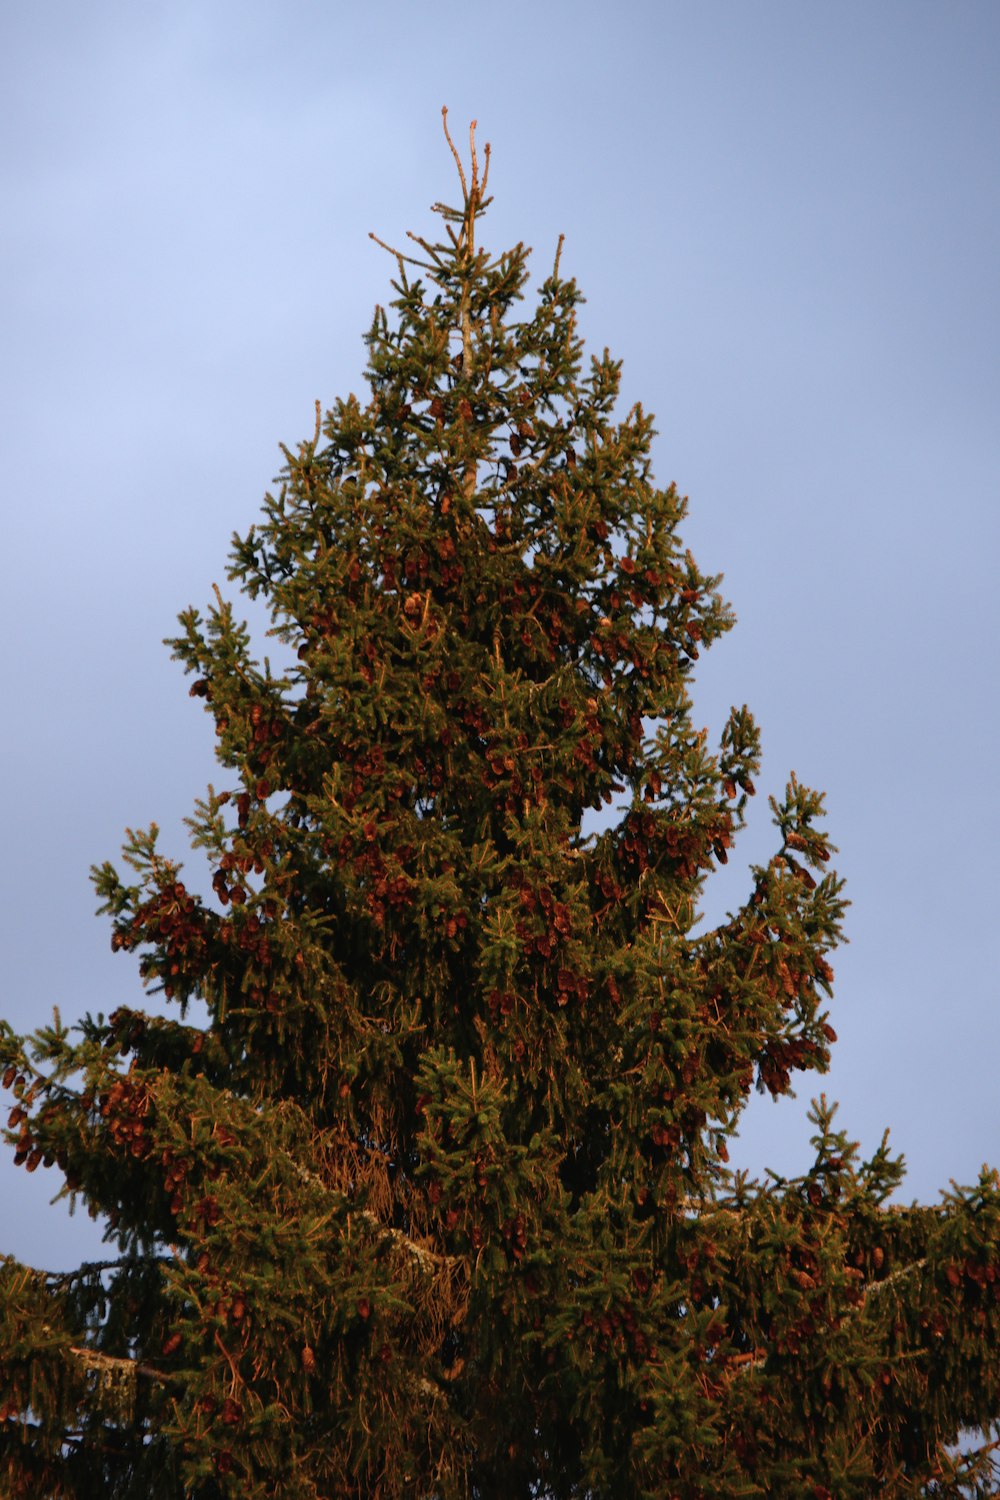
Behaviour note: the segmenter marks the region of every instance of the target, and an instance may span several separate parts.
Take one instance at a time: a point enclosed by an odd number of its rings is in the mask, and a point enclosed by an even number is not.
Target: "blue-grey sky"
[[[214,772],[211,727],[161,643],[188,602],[203,606],[224,576],[230,533],[247,527],[281,461],[277,445],[311,435],[314,405],[361,388],[364,332],[393,268],[367,231],[393,241],[434,227],[428,205],[455,192],[438,111],[445,102],[459,134],[474,115],[494,152],[485,240],[497,249],[524,238],[544,276],[563,231],[563,262],[585,290],[584,334],[624,360],[624,398],[656,412],[655,473],[692,497],[687,538],[703,568],[722,571],[740,624],[704,661],[696,703],[714,730],[731,702],[749,702],[763,727],[764,773],[753,823],[710,898],[716,913],[748,892],[747,862],[771,853],[766,798],[790,772],[824,789],[852,904],[831,1017],[840,1035],[830,1076],[792,1102],[754,1101],[735,1159],[792,1172],[808,1164],[807,1099],[824,1082],[847,1128],[873,1150],[887,1124],[911,1165],[905,1192],[924,1198],[1000,1159],[996,777],[1000,406],[1000,7],[992,0],[846,0],[823,6],[798,0],[448,3],[49,0],[5,10],[0,26],[0,299],[0,422],[4,483],[2,965],[0,1011],[20,1027],[140,1000],[133,962],[113,956],[87,880],[89,864],[116,854],[124,827],[160,821],[166,849],[184,848],[183,818]],[[0,1162],[0,1247],[46,1265],[68,1264],[96,1248],[96,1227],[46,1207],[59,1182]]]

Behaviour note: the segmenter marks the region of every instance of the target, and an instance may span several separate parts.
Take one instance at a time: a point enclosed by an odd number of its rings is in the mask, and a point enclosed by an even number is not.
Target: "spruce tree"
[[[173,648],[214,724],[223,785],[197,803],[190,830],[213,873],[198,892],[149,830],[128,834],[124,873],[106,863],[94,875],[115,948],[138,955],[143,980],[177,1006],[165,1016],[128,1008],[22,1037],[0,1030],[2,1084],[14,1094],[7,1138],[25,1169],[56,1168],[64,1191],[107,1220],[108,1260],[59,1275],[0,1259],[0,1492],[11,1500],[308,1500],[337,1497],[863,1497],[995,1494],[989,1437],[1000,1411],[1000,1190],[995,1173],[929,1207],[889,1201],[903,1174],[885,1142],[864,1161],[822,1097],[813,1107],[815,1162],[801,1179],[756,1181],[729,1170],[727,1145],[752,1088],[783,1096],[797,1073],[824,1072],[835,1037],[826,1010],[845,906],[817,794],[793,778],[774,809],[774,858],[749,872],[746,903],[711,930],[698,923],[707,878],[731,854],[758,776],[759,733],[747,708],[733,709],[714,749],[692,715],[693,664],[733,623],[717,587],[682,544],[686,500],[651,477],[652,420],[641,406],[616,416],[620,366],[607,352],[586,362],[576,319],[582,295],[556,262],[526,313],[527,249],[491,256],[477,242],[488,182],[473,142],[457,208],[437,205],[442,233],[394,251],[393,300],[367,334],[369,396],[337,401],[287,461],[261,521],[233,543],[231,579],[271,611],[278,665],[258,657],[229,600],[183,613]]]

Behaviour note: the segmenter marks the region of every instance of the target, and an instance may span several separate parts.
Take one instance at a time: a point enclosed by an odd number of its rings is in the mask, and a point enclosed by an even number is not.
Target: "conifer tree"
[[[746,903],[710,931],[698,926],[705,881],[733,850],[758,773],[759,733],[747,708],[734,708],[714,748],[692,716],[692,666],[733,623],[729,609],[682,541],[686,499],[650,474],[651,417],[640,406],[616,416],[620,366],[607,352],[586,362],[576,320],[581,294],[556,261],[526,312],[527,249],[491,256],[477,239],[488,199],[474,140],[458,207],[437,206],[443,232],[396,252],[391,311],[377,310],[367,338],[369,397],[337,401],[287,461],[260,522],[234,541],[231,578],[270,609],[280,662],[259,659],[229,600],[184,613],[173,649],[213,721],[223,782],[196,804],[191,839],[211,864],[211,889],[196,891],[150,829],[128,834],[124,874],[108,863],[94,873],[115,948],[137,954],[143,979],[177,1006],[164,1017],[135,1008],[0,1038],[2,1085],[13,1093],[7,1138],[24,1169],[54,1168],[67,1193],[107,1220],[108,1260],[58,1274],[0,1259],[0,1492],[11,1500],[330,1500],[335,1497],[850,1497],[996,1494],[990,1443],[1000,1411],[1000,1191],[995,1173],[929,1207],[889,1202],[903,1169],[884,1143],[864,1161],[822,1098],[813,1107],[815,1162],[801,1179],[755,1181],[729,1170],[727,1145],[752,1088],[786,1095],[795,1073],[824,1072],[835,1037],[826,1010],[845,905],[817,795],[793,778],[774,809],[774,858],[750,871]]]

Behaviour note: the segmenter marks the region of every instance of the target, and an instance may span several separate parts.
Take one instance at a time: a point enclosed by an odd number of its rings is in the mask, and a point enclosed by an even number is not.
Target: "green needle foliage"
[[[151,830],[129,835],[124,876],[108,863],[94,873],[115,948],[137,953],[143,978],[179,1007],[177,1020],[130,1009],[22,1037],[0,1028],[2,1083],[14,1096],[6,1138],[26,1170],[56,1165],[68,1192],[108,1222],[109,1261],[57,1275],[0,1259],[0,1492],[11,1500],[330,1500],[334,1497],[847,1497],[995,1495],[990,1443],[1000,1403],[1000,1190],[995,1173],[929,1207],[889,1204],[903,1167],[883,1146],[864,1162],[823,1099],[813,1107],[815,1163],[801,1179],[752,1181],[727,1169],[727,1143],[752,1088],[786,1095],[794,1073],[826,1070],[834,1036],[826,1011],[844,908],[816,793],[792,779],[775,813],[775,856],[751,873],[747,903],[711,931],[697,927],[706,878],[731,852],[758,774],[759,734],[747,708],[733,709],[715,749],[692,719],[692,664],[733,622],[728,608],[681,540],[686,501],[650,475],[651,418],[640,406],[616,416],[620,366],[606,353],[586,363],[576,323],[581,294],[556,264],[526,313],[527,249],[490,256],[476,238],[488,201],[474,142],[458,208],[439,206],[442,236],[396,257],[391,313],[378,308],[367,341],[369,398],[338,401],[288,461],[260,522],[234,544],[231,578],[268,607],[287,667],[273,671],[221,595],[205,619],[188,609],[173,647],[214,723],[225,786],[198,802],[191,835],[212,868],[211,892],[190,890]],[[208,1008],[205,1026],[187,1018],[191,999]]]

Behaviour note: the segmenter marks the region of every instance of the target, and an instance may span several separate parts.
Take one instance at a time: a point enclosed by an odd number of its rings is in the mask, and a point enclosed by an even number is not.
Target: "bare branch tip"
[[[442,117],[445,136],[455,161],[463,191],[463,195],[466,201],[468,200],[468,190],[464,171],[459,154],[455,146],[448,128],[447,119],[447,107],[442,105]]]

